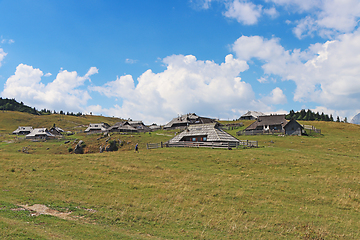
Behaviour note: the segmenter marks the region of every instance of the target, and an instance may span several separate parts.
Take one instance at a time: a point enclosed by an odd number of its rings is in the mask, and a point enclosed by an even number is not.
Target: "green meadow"
[[[113,125],[119,119],[96,116],[86,116],[82,117],[53,115],[39,116],[15,112],[0,112],[0,239],[360,239],[360,126],[346,123],[328,122],[300,122],[321,129],[321,134],[309,133],[309,136],[282,136],[272,135],[250,136],[237,136],[242,140],[257,140],[260,148],[231,149],[183,148],[163,148],[147,150],[146,143],[164,142],[174,137],[174,132],[160,131],[127,135],[113,134],[110,139],[121,140],[123,144],[118,151],[98,153],[98,145],[106,143],[100,134],[87,135],[81,132],[88,123],[106,122]],[[65,130],[76,133],[61,140],[49,140],[45,142],[33,142],[10,135],[18,126],[51,127],[54,123]],[[68,213],[66,218],[42,214],[22,208],[39,203],[62,213]],[[88,154],[72,154],[67,150],[80,139],[85,142]],[[133,147],[138,142],[140,146],[140,153],[135,153]],[[238,129],[227,131],[235,136]],[[252,122],[244,120],[244,128]]]

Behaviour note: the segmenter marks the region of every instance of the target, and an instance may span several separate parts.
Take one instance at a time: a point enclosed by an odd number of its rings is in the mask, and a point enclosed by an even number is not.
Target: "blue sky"
[[[257,0],[193,0],[151,1],[143,0],[121,1],[80,0],[74,1],[60,1],[0,0],[0,96],[4,98],[14,98],[36,108],[98,114],[141,120],[148,124],[155,123],[163,124],[179,114],[194,112],[199,115],[224,119],[236,119],[249,110],[261,111],[265,113],[283,113],[304,108],[350,119],[360,111],[360,31],[359,27],[360,5],[359,0]]]

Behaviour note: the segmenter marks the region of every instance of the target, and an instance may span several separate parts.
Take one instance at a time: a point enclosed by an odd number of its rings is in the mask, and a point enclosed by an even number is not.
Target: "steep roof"
[[[172,119],[171,121],[164,126],[164,129],[173,127],[178,126],[185,126],[189,124],[197,124],[214,123],[215,121],[215,120],[210,118],[197,116],[195,113],[187,113],[189,114],[182,115]]]
[[[240,141],[226,132],[218,128],[219,124],[217,123],[209,123],[207,124],[201,124],[191,125],[184,131],[179,134],[169,141],[170,144],[173,143],[179,142],[183,137],[200,136],[207,136],[207,140],[205,141],[214,142],[236,142]]]
[[[106,123],[98,123],[94,124],[90,123],[88,128],[84,131],[86,132],[93,131],[106,131],[110,126]]]
[[[281,125],[283,128],[287,123],[288,122],[285,118],[285,115],[267,115],[263,116],[259,116],[257,120],[245,129],[246,130],[253,130],[257,128],[259,126],[266,126],[277,125]]]
[[[51,138],[56,136],[52,134],[48,131],[48,129],[46,128],[35,128],[32,132],[27,135],[26,134],[26,138],[39,137],[49,137]]]
[[[33,128],[28,126],[24,127],[20,126],[14,131],[13,130],[13,134],[19,134],[21,132],[32,132],[33,130]]]
[[[294,119],[292,119],[290,120],[282,127],[286,128],[288,125],[293,124],[298,125],[302,130],[304,127]]]
[[[118,122],[114,124],[114,125],[107,129],[108,131],[112,131],[117,129],[120,130],[136,132],[138,130],[132,126],[126,121],[127,122]]]
[[[251,117],[256,118],[258,118],[260,116],[264,116],[265,114],[261,112],[255,111],[248,111],[248,112],[241,116],[240,119],[245,118]]]
[[[143,125],[145,124],[141,121],[126,121],[131,125]]]

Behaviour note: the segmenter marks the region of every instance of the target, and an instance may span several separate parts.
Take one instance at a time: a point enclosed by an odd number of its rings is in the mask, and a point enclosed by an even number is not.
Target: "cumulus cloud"
[[[260,18],[262,11],[262,6],[260,5],[256,5],[251,2],[236,0],[235,0],[226,4],[227,9],[223,16],[225,16],[229,18],[233,18],[237,20],[240,23],[247,25],[252,25],[257,23],[259,18]]]
[[[270,16],[272,18],[276,18],[279,14],[279,13],[276,9],[275,7],[272,7],[268,9],[264,9],[264,14],[266,14]]]
[[[275,18],[280,14],[279,9],[283,9],[291,14],[300,14],[305,16],[301,19],[293,21],[296,25],[293,30],[294,33],[299,39],[316,34],[325,38],[333,38],[339,34],[348,33],[357,28],[360,18],[360,2],[357,0],[276,0],[265,0],[259,5],[259,1],[243,0],[218,0],[215,2],[219,2],[225,6],[225,12],[223,13],[225,17],[236,19],[240,23],[246,25],[252,25],[257,23],[263,14],[270,16],[271,18]],[[206,9],[210,8],[211,0],[194,0],[200,8]]]
[[[282,90],[278,87],[277,87],[271,91],[270,95],[264,98],[263,101],[267,103],[267,104],[271,104],[275,105],[279,104],[283,104],[287,103],[287,99],[285,95]]]
[[[296,22],[297,26],[293,30],[295,34],[298,38],[302,38],[306,36],[312,36],[314,32],[315,32],[321,36],[327,38],[335,36],[339,34],[352,32],[358,25],[360,17],[360,2],[357,0],[300,0],[270,0],[278,6],[282,6],[294,12],[310,14]]]
[[[2,48],[0,48],[0,67],[1,67],[3,59],[4,59],[7,54],[7,52],[6,54]]]
[[[14,74],[8,78],[4,86],[4,89],[1,95],[8,98],[20,99],[30,105],[41,109],[45,108],[50,109],[65,109],[69,111],[82,111],[88,101],[91,97],[86,90],[81,90],[80,87],[83,86],[85,81],[90,79],[90,75],[97,73],[97,69],[92,67],[84,76],[79,76],[76,71],[70,72],[66,70],[61,70],[53,81],[47,84],[42,83],[41,79],[44,75],[41,70],[25,64],[18,65]]]
[[[167,68],[163,72],[155,73],[150,70],[145,72],[137,79],[138,83],[136,86],[131,75],[127,75],[119,77],[114,81],[106,83],[102,86],[95,86],[90,89],[109,97],[117,97],[122,98],[122,105],[116,105],[110,109],[101,109],[101,111],[108,114],[126,118],[144,119],[150,122],[164,123],[175,116],[189,112],[195,112],[200,115],[204,115],[212,117],[237,117],[248,109],[260,109],[269,110],[268,106],[262,102],[255,99],[255,95],[250,84],[241,80],[239,74],[248,69],[248,64],[244,61],[235,58],[230,54],[225,57],[225,62],[218,64],[212,61],[202,61],[191,55],[174,55],[164,58],[163,61]],[[276,92],[272,95],[274,100],[279,96]]]
[[[262,63],[262,67],[266,75],[274,74],[279,76],[284,80],[294,81],[296,84],[296,89],[294,95],[294,100],[300,102],[315,102],[321,104],[323,107],[336,110],[346,110],[351,111],[356,106],[360,104],[360,82],[359,78],[360,74],[360,59],[358,55],[360,51],[360,31],[358,30],[353,33],[339,35],[335,40],[325,42],[312,45],[307,49],[303,51],[297,49],[289,50],[285,50],[281,45],[279,39],[274,38],[270,39],[266,39],[258,36],[249,37],[245,36],[240,37],[233,45],[233,49],[237,57],[247,61],[253,58],[259,59]]]

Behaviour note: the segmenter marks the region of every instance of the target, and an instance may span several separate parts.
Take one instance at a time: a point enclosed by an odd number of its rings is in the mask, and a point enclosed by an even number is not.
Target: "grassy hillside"
[[[62,115],[58,114],[44,115],[34,115],[26,113],[11,111],[0,111],[0,134],[12,133],[12,131],[16,130],[20,126],[31,126],[35,128],[45,127],[50,128],[55,124],[59,127],[67,131],[73,131],[84,130],[87,128],[84,126],[90,123],[95,123],[106,122],[111,125],[115,123],[120,121],[120,119],[100,116],[85,115],[79,116]]]
[[[47,119],[54,116],[41,116],[35,119],[28,115],[17,116],[15,123],[10,119],[14,116],[0,114],[0,130],[3,141],[0,146],[0,239],[7,239],[235,239],[358,239],[360,235],[360,137],[360,129],[358,125],[330,122],[304,122],[322,130],[322,134],[302,137],[260,136],[241,136],[240,139],[258,140],[260,148],[235,150],[184,148],[169,148],[146,150],[145,143],[165,141],[172,137],[173,133],[159,131],[149,134],[115,135],[111,137],[122,139],[126,143],[121,151],[78,155],[63,152],[68,146],[62,141],[50,141],[38,143],[23,141],[8,143],[11,137],[7,133],[16,129],[18,125],[53,124],[56,119]],[[55,123],[60,127],[71,130],[76,126],[85,125],[91,122],[101,122],[100,117],[93,116],[85,118],[70,117]],[[37,216],[36,212],[25,210],[19,205],[43,204],[54,210],[69,214],[67,218],[45,215]],[[89,143],[100,137],[77,134],[72,137],[81,139]],[[140,142],[140,153],[133,153],[134,142]],[[19,150],[25,147],[29,148],[29,155]],[[107,117],[103,120],[112,124]],[[230,131],[234,134],[239,129]],[[244,122],[245,126],[251,122]]]

